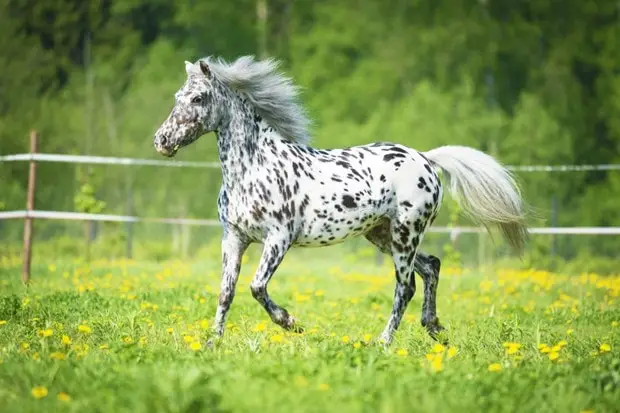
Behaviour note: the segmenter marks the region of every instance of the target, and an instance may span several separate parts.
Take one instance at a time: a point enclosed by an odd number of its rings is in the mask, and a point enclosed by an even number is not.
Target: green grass
[[[32,283],[27,289],[19,282],[20,266],[6,262],[0,270],[0,410],[10,412],[74,411],[85,412],[318,412],[335,411],[382,412],[421,411],[544,412],[617,411],[620,405],[619,310],[620,277],[571,277],[538,272],[459,273],[446,268],[440,280],[438,312],[450,344],[441,350],[420,326],[419,317],[423,293],[422,282],[391,347],[367,343],[381,332],[390,312],[394,279],[388,262],[381,268],[349,258],[339,263],[317,261],[321,252],[315,252],[313,261],[310,255],[287,257],[268,289],[276,302],[286,307],[307,329],[303,335],[288,334],[272,324],[264,311],[251,297],[248,286],[256,261],[244,264],[224,339],[211,349],[206,347],[216,306],[219,281],[219,263],[171,264],[97,261],[87,265],[56,262],[35,267]],[[515,354],[507,354],[506,342],[521,344]],[[40,386],[48,390],[45,397],[35,398],[33,390]],[[70,396],[68,401],[57,400],[60,391]],[[488,371],[492,364],[499,364],[500,371]],[[200,349],[192,351],[192,343],[201,343]]]

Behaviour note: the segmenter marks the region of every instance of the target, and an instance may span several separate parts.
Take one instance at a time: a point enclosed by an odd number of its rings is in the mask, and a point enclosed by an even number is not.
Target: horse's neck
[[[244,191],[245,185],[253,181],[256,176],[257,169],[266,167],[269,159],[273,158],[272,153],[275,146],[284,144],[279,136],[252,110],[238,111],[229,124],[218,131],[217,138],[219,156],[222,169],[223,184],[227,192],[238,191]]]

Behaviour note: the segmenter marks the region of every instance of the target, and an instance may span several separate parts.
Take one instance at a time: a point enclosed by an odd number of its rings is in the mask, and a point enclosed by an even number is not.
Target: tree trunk
[[[267,57],[268,53],[268,7],[267,0],[257,0],[256,6],[258,39],[258,53],[259,59],[263,59]]]

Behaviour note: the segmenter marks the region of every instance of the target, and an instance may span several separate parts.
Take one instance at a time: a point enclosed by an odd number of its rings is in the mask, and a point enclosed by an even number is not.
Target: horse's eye
[[[192,98],[191,102],[195,104],[200,104],[202,101],[202,96],[194,96],[196,97]]]

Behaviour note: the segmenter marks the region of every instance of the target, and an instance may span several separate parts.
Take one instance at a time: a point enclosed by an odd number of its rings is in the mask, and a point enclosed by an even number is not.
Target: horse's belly
[[[308,221],[303,226],[294,244],[295,246],[316,247],[332,245],[340,243],[349,238],[361,235],[365,233],[375,226],[383,216],[382,214],[374,214],[364,213],[362,214],[351,214],[340,216],[336,214],[332,216],[322,217],[316,217]]]

